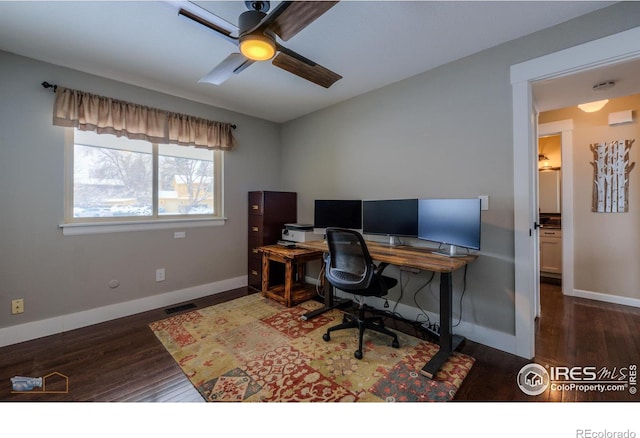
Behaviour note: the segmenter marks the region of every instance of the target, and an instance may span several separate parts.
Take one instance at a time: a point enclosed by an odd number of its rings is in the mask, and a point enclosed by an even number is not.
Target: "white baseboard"
[[[640,307],[640,299],[620,296],[601,293],[599,292],[590,291],[575,289],[574,288],[572,296],[577,297],[600,301],[611,303],[635,307]]]
[[[512,354],[516,354],[516,340],[515,335],[509,335],[509,334],[463,321],[453,328],[453,333],[463,336],[469,340]],[[400,314],[406,319],[414,321],[421,314],[420,321],[425,321],[422,311],[414,307],[405,304],[399,303],[396,308],[396,312]],[[376,298],[368,298],[367,303],[379,309],[383,309],[384,299]],[[440,319],[439,314],[427,311],[426,313],[431,322],[439,322]],[[394,309],[395,303],[389,300],[390,309]],[[453,325],[458,322],[454,315]]]
[[[516,336],[463,321],[460,324],[453,329],[453,333],[463,336],[472,341],[506,352],[512,354],[516,354]],[[406,319],[413,321],[421,315],[420,321],[425,321],[424,316],[420,310],[412,306],[400,303],[395,307],[396,312]],[[365,302],[369,305],[378,309],[384,310],[384,299],[368,297]],[[432,322],[439,322],[439,315],[431,312],[425,312]],[[351,299],[353,295],[339,290],[335,292],[337,296]],[[307,276],[305,281],[309,283],[316,284],[318,280]],[[389,309],[394,309],[395,303],[389,299]],[[457,324],[457,319],[452,322]]]
[[[248,276],[238,277],[161,294],[124,302],[42,320],[21,324],[0,329],[0,347],[14,344],[76,329],[111,320],[203,297],[246,286],[248,282]]]

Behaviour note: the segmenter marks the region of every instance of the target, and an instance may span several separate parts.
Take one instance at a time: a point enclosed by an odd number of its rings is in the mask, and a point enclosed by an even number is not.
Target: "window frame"
[[[64,222],[59,225],[65,235],[90,234],[177,228],[186,228],[223,225],[227,222],[224,213],[224,152],[220,150],[213,150],[213,184],[214,214],[194,214],[188,215],[182,214],[159,214],[158,181],[159,148],[158,144],[152,143],[152,216],[83,217],[74,217],[73,211],[74,203],[74,170],[75,128],[65,128],[64,149]]]

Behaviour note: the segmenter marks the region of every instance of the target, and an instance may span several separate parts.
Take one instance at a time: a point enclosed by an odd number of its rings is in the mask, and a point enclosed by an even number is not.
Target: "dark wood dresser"
[[[248,286],[256,290],[262,290],[262,254],[256,249],[263,246],[276,244],[280,240],[285,223],[297,223],[297,192],[263,191],[253,191],[248,193]],[[270,284],[280,284],[284,282],[284,267],[279,264],[274,264],[269,279]]]

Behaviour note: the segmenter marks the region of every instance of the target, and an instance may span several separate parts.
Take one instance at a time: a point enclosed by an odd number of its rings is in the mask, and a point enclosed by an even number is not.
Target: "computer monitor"
[[[436,251],[436,253],[453,257],[465,255],[457,252],[458,247],[480,250],[481,220],[481,200],[477,198],[471,199],[419,199],[418,204],[418,238],[442,244],[450,245],[449,251]]]
[[[314,229],[324,229],[328,227],[336,227],[354,229],[358,230],[362,228],[362,200],[315,200],[314,211]]]
[[[368,234],[389,236],[389,245],[394,245],[398,243],[396,237],[417,237],[418,233],[418,199],[396,199],[394,200],[371,200],[363,201],[363,233]]]

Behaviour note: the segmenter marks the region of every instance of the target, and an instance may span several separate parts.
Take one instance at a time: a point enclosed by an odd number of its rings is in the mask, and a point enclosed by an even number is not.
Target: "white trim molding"
[[[600,301],[615,304],[629,306],[633,307],[640,308],[640,299],[636,298],[626,297],[621,296],[602,293],[598,292],[575,289],[573,292],[573,296],[587,299]]]
[[[227,218],[190,218],[188,219],[163,219],[151,220],[129,221],[119,221],[76,223],[65,223],[58,226],[62,228],[64,236],[124,232],[154,230],[161,230],[179,228],[190,228],[210,226],[220,226],[225,224]]]
[[[511,83],[530,82],[566,76],[571,74],[638,58],[640,54],[640,26],[613,35],[572,47],[511,66]]]
[[[248,279],[247,275],[161,294],[105,306],[74,313],[8,327],[0,329],[0,347],[6,346],[64,332],[139,313],[172,305],[238,288],[247,286]]]
[[[538,136],[548,135],[559,134],[566,131],[572,131],[574,127],[573,119],[566,119],[568,120],[563,120],[541,124],[539,124],[538,129]]]

